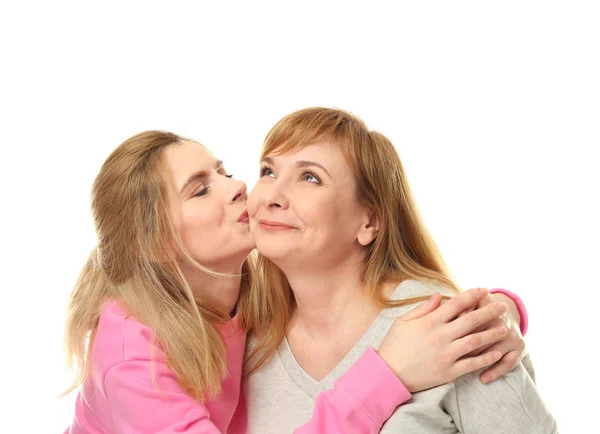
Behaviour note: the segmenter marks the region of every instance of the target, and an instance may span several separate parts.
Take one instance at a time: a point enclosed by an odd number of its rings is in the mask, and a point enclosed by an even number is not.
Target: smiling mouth
[[[268,231],[287,231],[291,230],[296,229],[295,227],[279,222],[274,221],[260,220],[259,223],[261,229]]]

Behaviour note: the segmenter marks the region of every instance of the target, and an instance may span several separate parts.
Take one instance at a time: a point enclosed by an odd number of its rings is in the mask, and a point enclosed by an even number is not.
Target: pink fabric
[[[185,393],[178,383],[175,375],[167,365],[164,353],[158,346],[152,347],[152,334],[150,329],[125,312],[116,301],[106,307],[100,319],[91,355],[92,369],[77,398],[75,417],[70,429],[70,434],[113,433],[140,434],[195,433],[244,433],[246,429],[246,416],[241,389],[242,366],[246,339],[245,334],[237,325],[237,318],[232,319],[221,331],[228,347],[228,377],[222,384],[223,390],[220,396],[201,404]],[[151,362],[151,354],[154,349],[155,363]],[[155,372],[156,386],[152,380]]]
[[[411,398],[411,394],[379,356],[373,348],[369,347],[357,362],[341,377],[336,381],[334,389],[320,393],[316,399],[312,420],[300,428],[295,430],[294,434],[323,433],[341,433],[348,434],[379,433],[382,426],[391,416],[397,407]]]
[[[242,369],[246,339],[245,333],[238,327],[237,316],[219,329],[227,345],[228,376],[222,385],[222,394],[201,404],[185,393],[179,385],[175,375],[167,366],[165,355],[160,346],[153,346],[151,330],[124,311],[116,301],[106,307],[100,318],[91,354],[91,371],[77,396],[74,420],[66,433],[77,434],[150,434],[201,433],[206,434],[229,433],[242,434],[246,432],[246,407],[241,389]],[[410,398],[410,393],[371,347],[345,375],[338,380],[334,389],[321,393],[316,401],[313,419],[295,432],[299,434],[353,433],[378,433],[382,425],[391,415],[397,406]],[[156,361],[151,362],[152,352]]]
[[[489,293],[501,293],[511,298],[516,305],[518,312],[520,316],[520,330],[522,335],[525,336],[528,328],[528,316],[526,308],[520,297],[508,290],[500,288],[495,288],[490,290],[489,289]]]

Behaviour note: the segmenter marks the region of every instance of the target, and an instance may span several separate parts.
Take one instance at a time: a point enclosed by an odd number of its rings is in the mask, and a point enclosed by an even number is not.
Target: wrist
[[[388,347],[383,343],[376,351],[379,357],[388,367],[409,392],[415,392],[415,385],[411,384],[407,379],[407,375],[404,373],[402,368],[397,369],[399,363],[397,363],[397,350],[395,351],[391,347],[388,351]]]

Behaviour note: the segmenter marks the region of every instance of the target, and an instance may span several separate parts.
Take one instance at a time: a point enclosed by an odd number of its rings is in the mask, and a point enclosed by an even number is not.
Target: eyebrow
[[[208,177],[208,172],[205,170],[201,170],[192,174],[187,180],[184,184],[180,191],[181,195],[184,191],[189,185],[191,183],[199,179],[205,178]],[[223,165],[223,161],[221,160],[217,160],[213,166],[215,170],[216,170],[220,169]]]
[[[331,176],[325,167],[319,163],[312,161],[304,160],[300,160],[296,162],[296,167],[303,168],[313,166],[322,169],[330,178]],[[263,162],[269,164],[274,165],[274,161],[271,157],[266,157],[261,160],[261,164]]]

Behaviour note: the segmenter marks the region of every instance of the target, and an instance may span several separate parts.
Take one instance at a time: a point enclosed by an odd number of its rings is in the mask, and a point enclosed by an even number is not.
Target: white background
[[[97,170],[113,148],[129,136],[146,129],[167,129],[199,140],[225,161],[229,171],[252,186],[256,179],[258,151],[265,134],[279,118],[296,109],[317,105],[346,108],[386,135],[397,145],[424,218],[461,286],[502,286],[519,293],[529,309],[531,325],[527,340],[537,371],[538,388],[565,433],[592,432],[598,403],[597,320],[599,295],[598,272],[598,149],[600,142],[600,16],[595,2],[418,2],[390,4],[375,2],[220,2],[221,6],[201,6],[202,2],[131,3],[81,2],[67,4],[54,1],[0,6],[0,63],[1,199],[0,249],[2,257],[0,432],[57,433],[71,423],[74,395],[60,401],[55,398],[69,382],[62,358],[62,329],[66,302],[77,275],[95,241],[89,210],[89,191]]]

